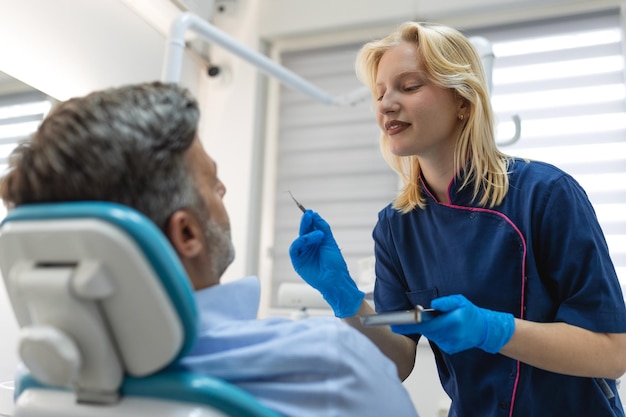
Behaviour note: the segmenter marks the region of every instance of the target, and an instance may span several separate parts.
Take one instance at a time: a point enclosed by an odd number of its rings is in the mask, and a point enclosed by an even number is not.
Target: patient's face
[[[215,162],[205,151],[200,141],[196,139],[189,151],[189,162],[198,190],[204,201],[207,212],[207,219],[203,227],[211,271],[216,283],[234,258],[234,250],[231,239],[229,218],[223,202],[223,198],[226,192],[226,188],[217,175],[217,166]]]

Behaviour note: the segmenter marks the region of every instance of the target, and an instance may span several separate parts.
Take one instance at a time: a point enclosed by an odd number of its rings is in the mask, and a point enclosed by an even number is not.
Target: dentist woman
[[[623,295],[596,215],[583,189],[570,175],[549,164],[510,157],[499,151],[495,144],[493,116],[481,60],[470,42],[459,32],[443,25],[410,22],[388,36],[363,46],[356,60],[357,75],[371,90],[377,102],[376,120],[382,132],[381,150],[390,167],[400,175],[404,186],[392,203],[380,211],[373,234],[376,259],[375,309],[379,312],[413,309],[417,304],[439,310],[442,314],[425,323],[363,328],[357,316],[374,313],[352,280],[328,224],[316,213],[309,210],[302,217],[299,237],[291,244],[290,253],[295,270],[324,296],[336,314],[368,336],[396,364],[400,378],[407,378],[414,367],[417,343],[422,335],[428,339],[436,360],[441,383],[452,401],[449,417],[624,416],[615,381],[626,371],[626,311]]]

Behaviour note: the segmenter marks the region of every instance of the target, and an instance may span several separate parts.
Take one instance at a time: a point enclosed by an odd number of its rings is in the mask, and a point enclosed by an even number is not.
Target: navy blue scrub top
[[[626,333],[626,309],[622,292],[603,234],[586,193],[571,176],[549,164],[515,159],[509,163],[510,190],[501,205],[491,209],[480,208],[472,202],[472,186],[459,190],[459,178],[451,183],[449,189],[450,204],[440,204],[426,188],[427,206],[404,214],[388,206],[379,213],[379,220],[373,232],[376,258],[376,281],[374,295],[376,310],[380,312],[411,309],[418,304],[428,308],[432,299],[445,295],[462,294],[479,307],[512,313],[515,317],[538,322],[564,322],[596,332]],[[446,354],[431,343],[443,387],[452,400],[450,417],[511,417],[582,416],[589,417],[624,416],[614,380],[567,376],[538,369],[499,354],[490,354],[478,349],[472,349],[453,355]],[[415,342],[421,335],[413,335]]]

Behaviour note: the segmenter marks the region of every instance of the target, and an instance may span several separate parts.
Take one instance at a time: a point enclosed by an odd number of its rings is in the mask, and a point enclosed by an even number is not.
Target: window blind
[[[358,260],[373,255],[373,242],[371,235],[379,210],[389,203],[397,191],[397,178],[384,161],[379,150],[379,131],[368,99],[354,106],[338,107],[321,104],[287,88],[281,88],[279,121],[274,240],[273,251],[271,307],[277,307],[277,290],[282,283],[302,283],[301,278],[294,271],[288,255],[288,248],[298,234],[301,213],[289,195],[288,190],[306,207],[315,210],[328,221],[339,244],[348,266],[355,279],[359,278]],[[337,96],[354,91],[362,86],[354,74],[354,60],[360,44],[284,53],[280,56],[282,64],[328,93]]]
[[[23,92],[0,95],[0,176],[5,175],[8,164],[8,159],[10,154],[20,141],[30,136],[37,128],[51,107],[51,100],[43,93],[36,91]],[[0,218],[3,218],[6,214],[4,206],[0,204]]]
[[[600,13],[574,16],[523,24],[472,31],[471,35],[483,36],[492,42],[495,56],[493,75],[492,105],[499,121],[498,134],[504,140],[512,135],[513,127],[510,121],[513,114],[518,114],[522,122],[521,138],[517,143],[502,149],[506,153],[552,163],[570,173],[585,189],[596,211],[622,285],[626,287],[626,87],[624,73],[624,43],[618,9]]]

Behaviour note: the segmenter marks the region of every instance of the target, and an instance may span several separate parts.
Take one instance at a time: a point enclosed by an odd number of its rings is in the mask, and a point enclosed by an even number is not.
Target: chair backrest
[[[205,412],[229,413],[200,415],[276,416],[273,412],[264,408],[252,397],[233,386],[206,376],[169,372],[166,367],[188,352],[197,337],[197,314],[193,291],[181,262],[163,234],[149,219],[131,208],[108,202],[72,202],[20,206],[10,211],[0,225],[0,268],[15,315],[20,327],[19,354],[28,371],[16,384],[16,415],[30,416],[75,415],[137,415],[137,400],[147,409],[146,403],[174,401],[175,414],[168,414],[162,403],[145,415],[180,415],[181,403],[197,402],[207,406]],[[59,413],[40,410],[37,401],[44,401],[49,408],[51,400],[65,406]]]

